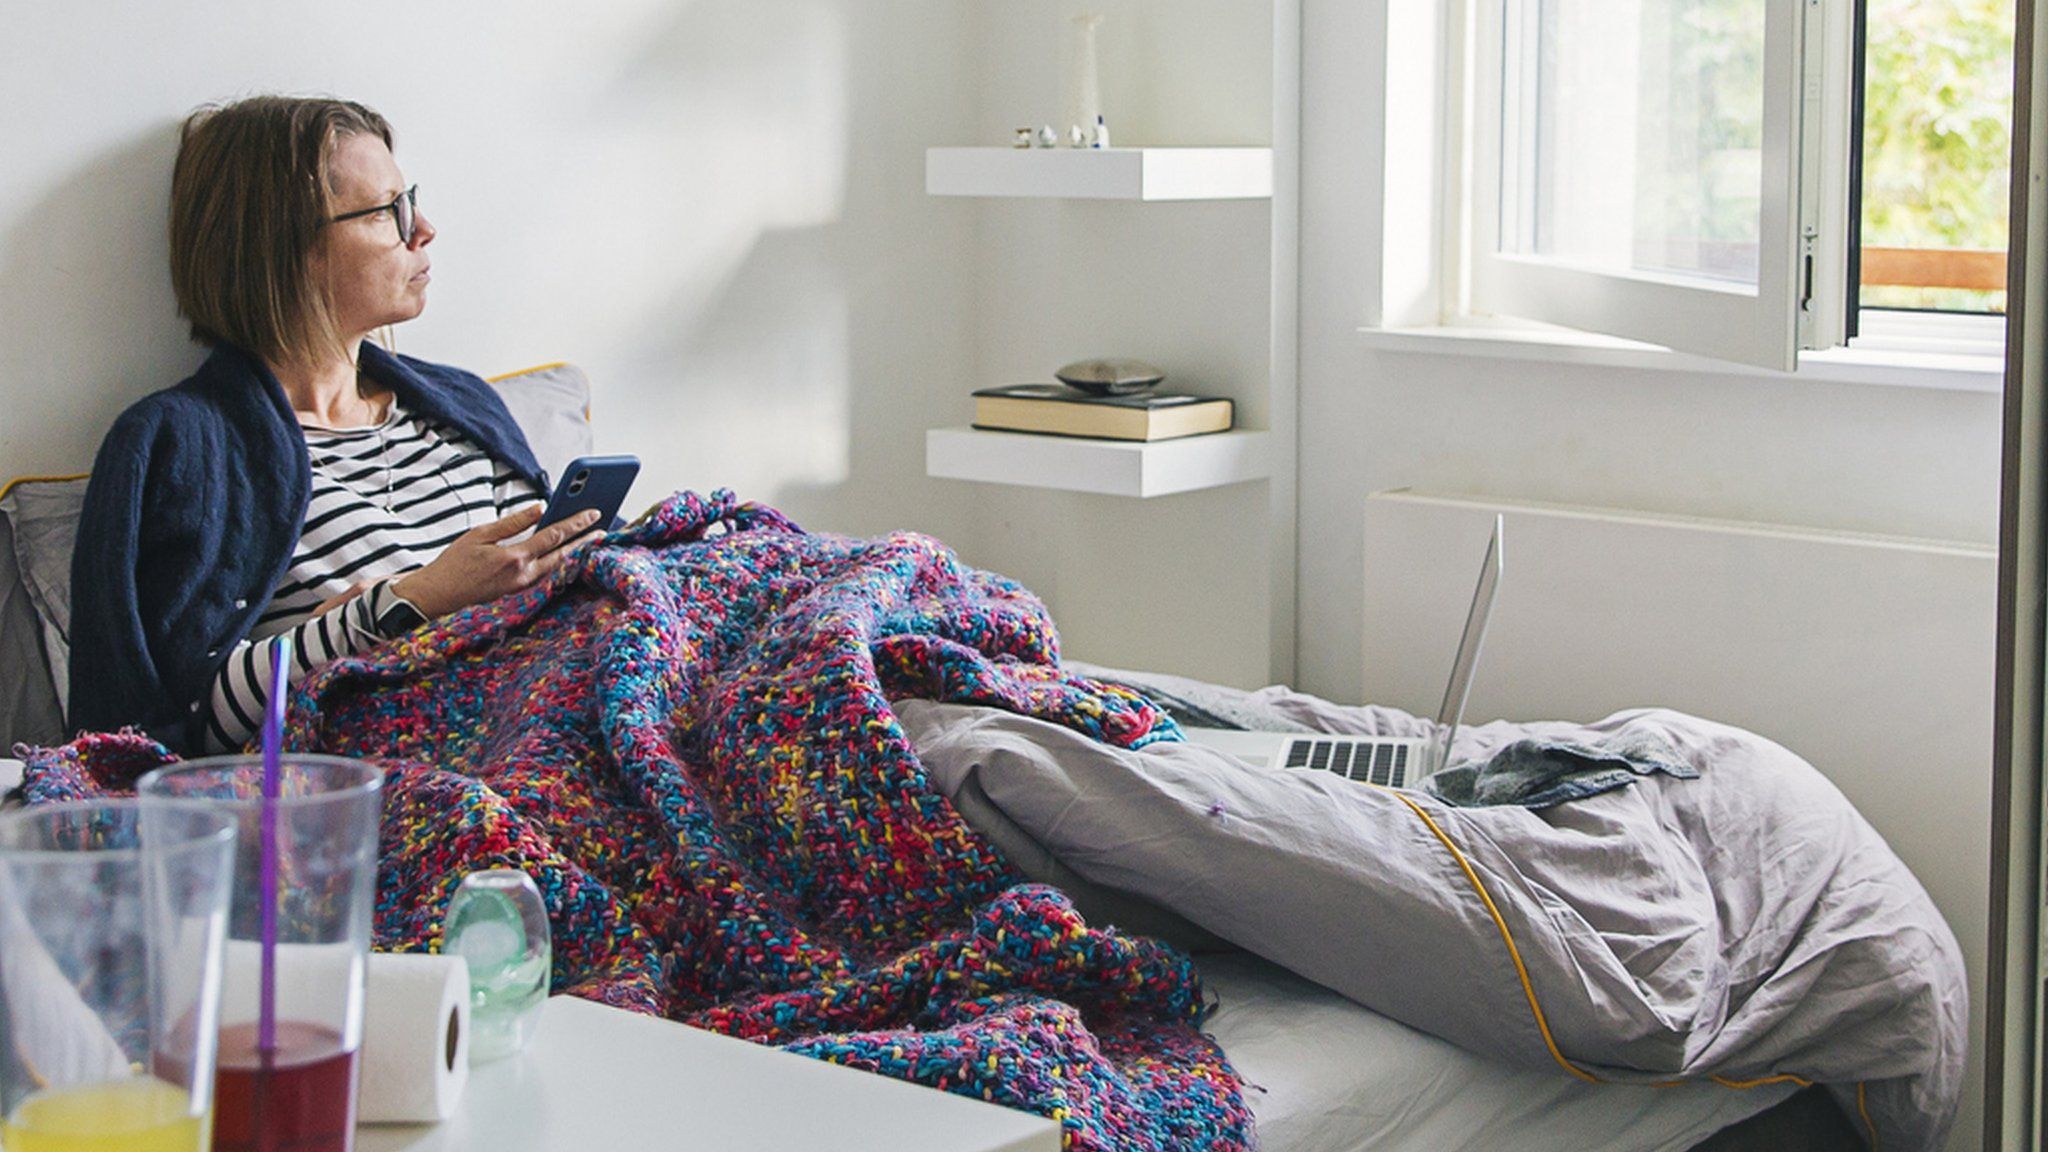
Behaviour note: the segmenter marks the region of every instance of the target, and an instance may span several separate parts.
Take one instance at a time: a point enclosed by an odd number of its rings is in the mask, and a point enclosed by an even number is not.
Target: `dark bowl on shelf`
[[[1086,393],[1099,396],[1135,394],[1156,387],[1166,377],[1164,371],[1147,362],[1129,359],[1095,359],[1073,362],[1055,371],[1055,377],[1064,384]]]

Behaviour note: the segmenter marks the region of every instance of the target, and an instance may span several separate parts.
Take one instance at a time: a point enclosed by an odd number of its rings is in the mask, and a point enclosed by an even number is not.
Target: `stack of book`
[[[1144,393],[1100,396],[1087,394],[1063,385],[1032,383],[989,388],[975,391],[975,428],[1147,442],[1230,430],[1233,418],[1232,401],[1181,394]]]

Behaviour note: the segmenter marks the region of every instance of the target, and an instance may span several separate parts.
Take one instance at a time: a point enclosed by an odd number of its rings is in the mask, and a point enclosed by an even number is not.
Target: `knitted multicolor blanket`
[[[378,946],[403,951],[435,948],[446,902],[465,872],[508,865],[531,873],[551,908],[556,989],[1054,1117],[1072,1150],[1249,1147],[1251,1118],[1222,1052],[1197,1030],[1203,1007],[1191,961],[1165,944],[1086,925],[1059,891],[1025,884],[928,782],[888,703],[905,696],[995,704],[1129,747],[1174,734],[1171,721],[1140,696],[1062,672],[1045,608],[1014,581],[965,567],[937,541],[909,533],[868,540],[804,533],[774,510],[681,493],[530,592],[467,611],[307,678],[291,699],[287,746],[377,759],[388,766],[376,926]],[[134,734],[91,734],[28,758],[32,801],[121,790],[168,754]]]

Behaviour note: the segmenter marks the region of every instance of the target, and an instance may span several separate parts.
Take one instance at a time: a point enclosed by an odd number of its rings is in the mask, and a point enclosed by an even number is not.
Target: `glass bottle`
[[[471,983],[471,1065],[481,1065],[521,1050],[531,1038],[551,984],[551,940],[546,908],[531,877],[517,869],[497,869],[467,874],[451,900],[444,922],[442,952],[463,957],[468,965]]]

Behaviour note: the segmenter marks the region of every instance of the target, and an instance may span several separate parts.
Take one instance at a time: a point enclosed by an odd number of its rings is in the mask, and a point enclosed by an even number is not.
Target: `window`
[[[1472,0],[1466,93],[1468,139],[1460,312],[1549,322],[1783,370],[1793,369],[1799,349],[1841,345],[1869,308],[1994,311],[2002,307],[2006,144],[2010,114],[2011,0]],[[1861,212],[1853,157],[1865,158]]]

